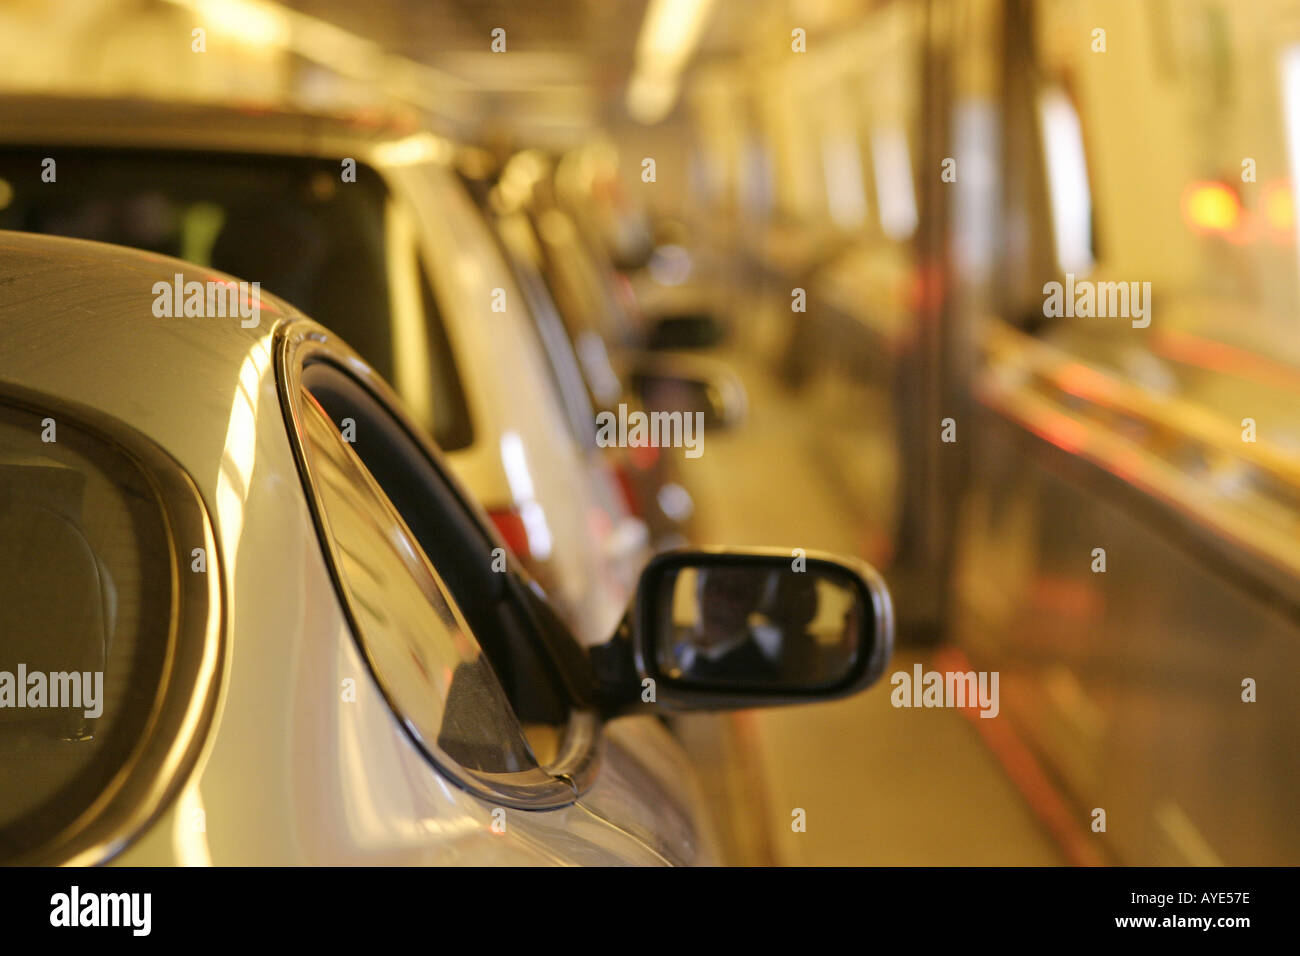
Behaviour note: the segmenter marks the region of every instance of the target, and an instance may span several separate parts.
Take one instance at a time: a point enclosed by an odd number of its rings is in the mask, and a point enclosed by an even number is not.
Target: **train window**
[[[1007,22],[1007,76],[1027,77],[1004,88],[1003,187],[998,310],[1006,320],[1114,378],[1216,417],[1225,437],[1257,422],[1268,454],[1293,455],[1300,450],[1294,369],[1300,364],[1300,260],[1294,191],[1300,172],[1300,4],[1246,4],[1212,0],[1192,5],[1107,3],[1100,18],[1080,6],[1051,0],[1023,0],[1022,14]],[[990,152],[997,137],[989,131],[975,151]]]
[[[1204,342],[1225,343],[1290,361],[1300,360],[1300,330],[1294,319],[1300,299],[1294,184],[1300,177],[1300,26],[1294,4],[1249,4],[1212,0],[1194,6],[1108,3],[1104,26],[1078,5],[1045,1],[1034,4],[1033,46],[1044,174],[1060,272],[1079,280],[1121,283],[1141,294],[1149,282],[1150,300],[1130,301],[1124,315],[1096,317],[1138,320],[1110,322],[1113,330],[1154,327],[1147,344],[1178,364],[1193,367],[1226,354]]]

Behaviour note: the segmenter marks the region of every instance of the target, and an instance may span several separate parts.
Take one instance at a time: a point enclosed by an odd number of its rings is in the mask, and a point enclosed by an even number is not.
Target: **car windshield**
[[[385,229],[386,188],[376,172],[358,164],[355,182],[343,182],[340,164],[329,160],[156,151],[11,147],[0,149],[0,229],[45,233],[130,246],[198,263],[259,284],[338,333],[387,379],[394,378],[394,355]],[[430,416],[434,438],[445,448],[463,447],[469,428],[459,382],[448,355],[433,355],[430,364],[446,381],[435,382],[434,394],[441,396]],[[429,338],[433,350],[447,349],[445,335],[435,328]],[[425,296],[426,322],[439,323],[431,296]]]

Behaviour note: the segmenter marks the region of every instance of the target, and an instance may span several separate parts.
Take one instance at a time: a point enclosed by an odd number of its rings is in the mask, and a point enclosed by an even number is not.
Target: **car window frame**
[[[405,412],[397,395],[352,349],[323,327],[304,317],[278,326],[275,335],[275,365],[282,413],[309,509],[336,594],[366,665],[401,728],[437,771],[454,783],[477,796],[520,809],[538,810],[555,809],[572,803],[593,784],[599,765],[600,720],[595,705],[580,693],[570,696],[568,717],[554,761],[538,764],[548,780],[521,780],[522,774],[488,774],[469,770],[412,734],[399,707],[388,695],[373,668],[336,567],[332,544],[321,520],[322,504],[303,445],[302,370],[313,361],[326,361],[353,379],[382,409],[445,478],[459,502],[492,540],[500,544],[507,559],[507,573],[521,583],[515,594],[523,599],[530,626],[537,622],[538,605],[545,607],[545,600],[479,509],[438,462],[438,450],[420,427]],[[460,615],[456,600],[440,580],[447,603]],[[552,653],[539,634],[536,642],[541,653]],[[473,637],[475,631],[466,624],[465,632]]]
[[[539,263],[524,253],[510,233],[511,226],[506,217],[516,217],[516,227],[532,231],[532,223],[522,211],[504,214],[485,212],[494,239],[513,274],[525,300],[524,305],[544,353],[552,387],[564,408],[568,425],[575,439],[585,449],[597,448],[595,417],[596,402],[589,382],[575,352],[572,340]]]

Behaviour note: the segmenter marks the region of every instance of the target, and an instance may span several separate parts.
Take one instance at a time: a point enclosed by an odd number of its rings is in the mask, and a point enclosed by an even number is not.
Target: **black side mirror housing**
[[[745,386],[725,362],[702,356],[674,353],[641,352],[633,356],[627,375],[628,382],[643,407],[650,412],[679,412],[685,414],[702,413],[705,427],[712,429],[728,429],[741,424],[748,415],[748,401]]]
[[[881,677],[893,650],[894,624],[891,598],[882,577],[866,563],[817,552],[802,553],[776,549],[673,550],[656,556],[643,571],[633,605],[618,634],[609,644],[593,650],[595,669],[607,711],[624,711],[639,703],[655,703],[671,710],[722,710],[814,702],[846,696],[866,688]]]
[[[661,315],[650,322],[645,341],[646,347],[652,350],[684,350],[712,348],[722,343],[726,337],[726,328],[718,318],[706,312]]]

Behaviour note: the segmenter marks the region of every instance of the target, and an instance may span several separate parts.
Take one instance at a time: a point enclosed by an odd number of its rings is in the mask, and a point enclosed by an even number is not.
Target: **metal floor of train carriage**
[[[720,820],[734,863],[795,865],[1061,865],[1071,861],[967,717],[955,709],[893,709],[887,677],[873,689],[849,699],[811,706],[753,711],[725,717],[691,716],[678,723],[688,744],[702,765],[723,763],[711,721],[730,720],[730,762],[744,765],[728,779],[705,780],[726,815],[748,816],[747,822]],[[749,390],[750,419],[734,433],[709,434],[702,457],[687,464],[686,477],[697,506],[698,544],[781,545],[862,554],[866,523],[810,454],[800,454],[808,431],[808,413],[758,365],[728,356]],[[934,651],[903,644],[886,673],[910,669],[919,661],[929,670]],[[765,846],[738,846],[736,833],[763,833]],[[794,832],[791,825],[794,808],[805,810],[806,831]]]

